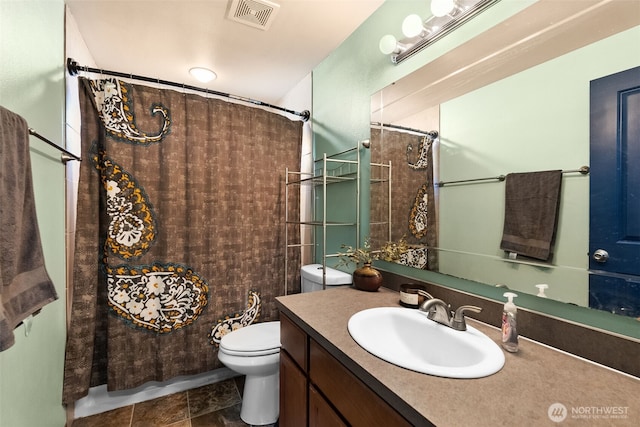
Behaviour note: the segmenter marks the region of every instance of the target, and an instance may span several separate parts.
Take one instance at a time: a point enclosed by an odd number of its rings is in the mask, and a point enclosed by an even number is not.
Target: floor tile
[[[239,392],[240,396],[243,396],[245,379],[247,377],[243,376],[237,376],[239,377],[234,377],[233,379]]]
[[[150,401],[139,403],[134,405],[133,416],[131,427],[163,427],[185,420],[189,419],[188,409],[187,392],[181,392]]]
[[[247,427],[248,425],[241,420],[240,416],[242,393],[244,386],[244,376],[240,376],[218,383],[209,385],[121,408],[88,417],[78,419],[73,421],[73,427],[222,427]]]
[[[191,419],[191,427],[245,427],[249,426],[240,419],[240,411],[241,405],[237,403],[237,405],[217,411],[208,413]]]
[[[125,407],[119,408],[99,414],[94,415],[77,419],[73,421],[73,427],[130,427],[133,410],[133,405]]]
[[[191,427],[191,423],[189,419],[184,419],[186,420],[179,421],[175,423],[164,426],[162,427]]]
[[[233,379],[229,379],[218,383],[208,385],[194,389],[188,391],[189,415],[192,418],[197,417],[204,414],[233,406],[241,402],[241,398]]]

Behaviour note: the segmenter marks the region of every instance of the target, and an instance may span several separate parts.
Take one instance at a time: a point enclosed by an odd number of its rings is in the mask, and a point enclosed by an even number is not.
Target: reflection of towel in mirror
[[[551,259],[557,225],[562,175],[562,171],[558,170],[526,173],[516,173],[508,174],[506,180],[504,229],[500,248],[506,251],[533,258],[547,261]]]
[[[0,106],[0,273],[0,351],[10,348],[15,342],[13,330],[26,318],[57,298],[55,288],[46,271],[36,215],[29,152],[29,139],[27,123],[23,118]]]

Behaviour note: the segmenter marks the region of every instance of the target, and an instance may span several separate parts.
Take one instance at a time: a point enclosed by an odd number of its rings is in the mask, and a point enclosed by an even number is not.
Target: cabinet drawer
[[[411,424],[339,362],[311,338],[309,346],[310,362],[309,372],[310,379],[347,421],[351,426],[376,426],[385,427],[392,426],[396,427],[411,426]]]
[[[280,313],[281,331],[281,337],[280,337],[282,349],[286,350],[291,357],[305,373],[308,371],[308,357],[307,334],[290,320],[286,315]]]

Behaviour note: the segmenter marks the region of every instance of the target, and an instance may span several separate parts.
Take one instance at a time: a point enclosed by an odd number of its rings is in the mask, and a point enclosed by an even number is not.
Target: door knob
[[[594,260],[599,263],[605,263],[609,260],[609,256],[608,252],[602,249],[599,249],[594,252],[593,257]]]

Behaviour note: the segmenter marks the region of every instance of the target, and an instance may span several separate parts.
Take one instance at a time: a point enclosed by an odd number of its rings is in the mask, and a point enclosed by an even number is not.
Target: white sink
[[[380,307],[361,311],[353,315],[348,322],[348,330],[355,341],[368,352],[392,364],[421,373],[450,378],[478,378],[488,376],[497,372],[503,367],[505,360],[503,352],[499,346],[486,335],[469,325],[466,331],[458,331],[435,322],[427,318],[427,313],[414,309],[395,307]]]

